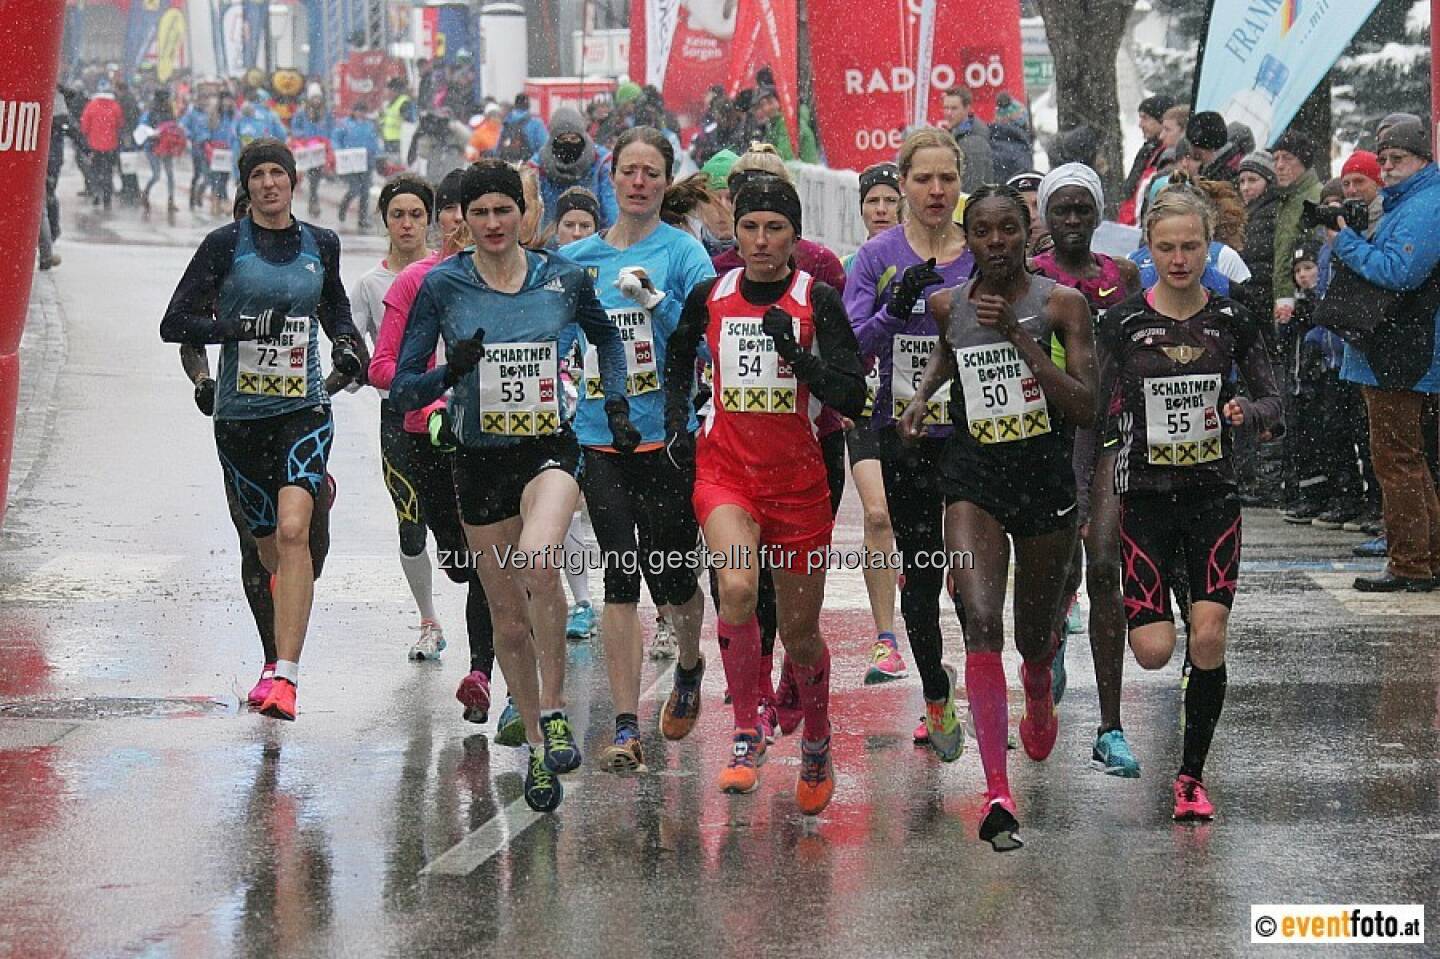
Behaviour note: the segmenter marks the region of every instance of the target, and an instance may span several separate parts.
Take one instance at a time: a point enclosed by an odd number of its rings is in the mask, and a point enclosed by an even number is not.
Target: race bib
[[[797,381],[790,366],[775,350],[773,340],[763,333],[761,320],[757,318],[726,318],[721,321],[720,338],[720,403],[723,410],[732,413],[795,413],[797,400]],[[797,319],[795,326],[797,341],[800,333]]]
[[[365,173],[369,169],[368,152],[364,147],[357,147],[334,150],[335,170],[338,175],[347,175]]]
[[[969,431],[978,442],[988,445],[1022,440],[1051,432],[1048,404],[1037,378],[1013,345],[1005,342],[964,348],[956,351],[956,359],[964,395]]]
[[[1222,457],[1221,426],[1218,407],[1221,388],[1220,374],[1197,374],[1183,376],[1144,378],[1142,386],[1145,402],[1147,461],[1153,465],[1188,467],[1215,461]]]
[[[211,154],[209,161],[209,172],[218,175],[227,175],[231,173],[234,160],[234,153],[228,149],[215,149]]]
[[[650,316],[647,310],[635,308],[607,311],[618,329],[624,345],[626,360],[626,395],[632,397],[660,390]],[[603,394],[597,350],[594,345],[587,345],[584,357],[585,394],[587,399],[602,398]]]
[[[304,316],[286,316],[284,329],[279,336],[261,340],[238,342],[237,392],[244,395],[289,398],[303,398],[307,396],[307,373],[311,318]]]
[[[523,436],[540,436],[554,434],[560,430],[557,377],[558,371],[557,343],[547,342],[498,344],[485,346],[485,354],[478,365],[481,432],[494,435]]]
[[[894,418],[899,419],[915,397],[927,363],[938,342],[938,336],[897,334],[892,340],[892,393]],[[952,383],[948,380],[930,397],[922,424],[926,426],[952,424],[948,402]]]
[[[863,416],[868,418],[873,415],[874,404],[881,382],[881,378],[878,363],[872,363],[865,377],[866,389],[866,399]]]

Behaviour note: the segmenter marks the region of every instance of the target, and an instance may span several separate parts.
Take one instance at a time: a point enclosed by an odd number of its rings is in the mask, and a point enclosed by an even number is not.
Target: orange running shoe
[[[684,739],[692,731],[700,714],[702,705],[701,688],[706,664],[703,655],[698,661],[698,671],[692,679],[683,681],[677,664],[672,689],[663,707],[660,719],[660,727],[664,737],[672,741]]]
[[[736,730],[734,735],[731,760],[720,775],[718,783],[722,792],[736,794],[749,794],[758,787],[758,767],[763,764],[766,751],[765,740],[759,729]]]
[[[825,741],[817,746],[802,740],[801,749],[801,769],[796,787],[796,804],[804,815],[818,816],[828,805],[833,795],[835,781],[830,754],[830,740],[828,736]]]
[[[292,721],[296,720],[296,685],[290,681],[277,676],[273,682],[270,693],[260,708],[260,713],[271,718]]]

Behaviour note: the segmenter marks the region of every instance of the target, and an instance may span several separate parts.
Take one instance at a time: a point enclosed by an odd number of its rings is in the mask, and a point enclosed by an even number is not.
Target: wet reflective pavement
[[[196,412],[173,348],[157,342],[158,319],[190,248],[80,243],[78,227],[61,246],[65,265],[45,278],[63,313],[63,353],[26,356],[26,371],[58,364],[42,442],[18,481],[0,551],[0,956],[794,955],[907,956],[1233,955],[1250,952],[1250,903],[1426,903],[1435,914],[1440,871],[1440,595],[1377,597],[1350,592],[1354,535],[1284,527],[1272,513],[1248,513],[1242,589],[1233,624],[1229,695],[1206,775],[1220,814],[1211,826],[1173,825],[1168,790],[1180,756],[1179,664],[1149,675],[1127,662],[1123,717],[1144,775],[1113,780],[1087,768],[1098,713],[1086,639],[1072,638],[1059,744],[1043,765],[1010,753],[1026,849],[1002,857],[975,839],[984,782],[974,744],[951,766],[910,743],[921,700],[918,678],[875,688],[862,685],[870,624],[859,573],[833,575],[822,625],[835,651],[836,800],[818,821],[799,816],[792,801],[799,749],[793,738],[778,743],[752,796],[724,797],[713,785],[730,747],[712,615],[707,616],[706,708],[690,740],[668,744],[655,729],[670,673],[647,662],[641,720],[649,774],[620,779],[587,765],[567,780],[567,799],[556,816],[534,817],[521,802],[522,752],[490,744],[492,729],[463,723],[452,693],[464,671],[463,594],[438,575],[435,587],[452,645],[441,665],[405,662],[414,615],[397,561],[393,514],[378,471],[377,400],[369,391],[336,399],[334,536],[303,664],[299,722],[281,725],[237,708],[260,665],[207,421]],[[599,638],[570,646],[569,703],[591,757],[609,740],[611,717]],[[858,544],[861,512],[848,491],[836,543]],[[962,661],[958,625],[945,613],[948,659]],[[1013,720],[1020,716],[1017,658],[1008,653]],[[359,277],[376,255],[346,255],[346,279]]]

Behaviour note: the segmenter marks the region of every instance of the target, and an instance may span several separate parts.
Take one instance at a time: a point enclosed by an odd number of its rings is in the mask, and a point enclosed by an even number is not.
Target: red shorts
[[[823,553],[830,545],[833,527],[828,486],[822,475],[821,482],[811,489],[793,493],[762,497],[700,477],[695,480],[692,502],[698,520],[703,528],[712,512],[722,505],[734,505],[745,511],[760,526],[760,546],[770,548],[770,565],[790,572],[805,573],[824,567]]]

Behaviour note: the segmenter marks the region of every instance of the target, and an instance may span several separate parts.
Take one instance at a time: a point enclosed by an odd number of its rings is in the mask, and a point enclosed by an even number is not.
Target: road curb
[[[68,346],[66,337],[64,312],[53,272],[36,272],[27,309],[26,323],[19,348],[21,371],[14,446],[8,494],[12,512],[26,492],[37,466],[43,461],[57,410],[55,399],[59,374],[66,362]]]

